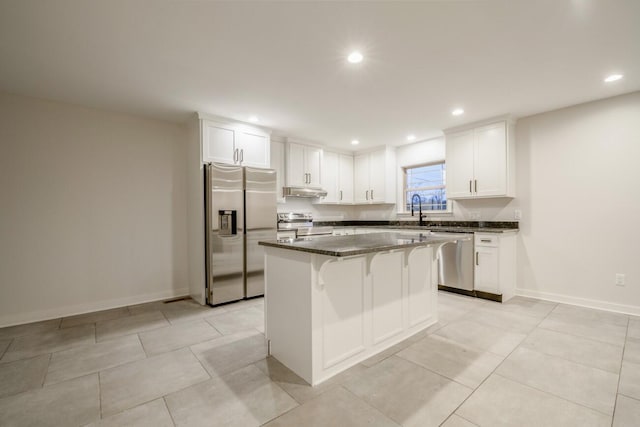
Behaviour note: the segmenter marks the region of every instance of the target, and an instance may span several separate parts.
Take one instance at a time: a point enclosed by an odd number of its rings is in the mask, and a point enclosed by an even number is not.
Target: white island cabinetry
[[[336,374],[434,324],[437,320],[437,270],[436,257],[438,244],[372,252],[359,255],[339,257],[273,247],[265,247],[265,275],[266,279],[265,308],[265,333],[270,345],[270,354],[312,385],[317,385]],[[337,238],[357,238],[358,236],[335,237]]]

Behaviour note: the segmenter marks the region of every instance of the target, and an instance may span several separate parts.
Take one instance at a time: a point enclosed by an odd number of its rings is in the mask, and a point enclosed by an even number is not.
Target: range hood
[[[283,197],[301,197],[310,198],[327,197],[327,191],[320,188],[309,187],[295,186],[290,186],[286,187],[283,187]]]

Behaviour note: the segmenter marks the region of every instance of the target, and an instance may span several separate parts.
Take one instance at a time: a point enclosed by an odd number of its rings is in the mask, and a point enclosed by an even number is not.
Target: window
[[[404,190],[405,212],[411,212],[411,200],[416,194],[420,196],[420,202],[423,212],[434,211],[444,212],[448,211],[446,196],[445,180],[446,176],[446,169],[444,161],[440,162],[427,164],[404,168]],[[414,208],[418,209],[417,202]]]

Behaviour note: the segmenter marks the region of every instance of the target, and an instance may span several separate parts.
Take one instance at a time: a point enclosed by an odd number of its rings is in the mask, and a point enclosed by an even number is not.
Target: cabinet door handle
[[[476,193],[478,192],[477,187],[477,180],[474,180],[474,185],[475,193]]]
[[[479,266],[479,252],[476,252],[476,258],[475,256],[476,260],[475,260],[476,262],[476,266]]]
[[[366,190],[365,194],[366,198],[366,200],[369,200],[369,190]]]
[[[309,173],[308,175],[309,179],[308,182],[310,185],[312,180],[311,177],[311,173]]]
[[[343,199],[343,192],[344,191],[340,190],[340,201],[344,200]]]
[[[234,164],[237,163],[238,151],[238,149],[234,149],[233,158]]]
[[[481,242],[485,243],[489,243],[492,241],[489,239],[481,239]]]
[[[472,193],[472,180],[469,180],[469,192]]]
[[[375,199],[374,198],[374,194],[373,189],[370,190],[371,200]]]
[[[243,161],[244,156],[243,155],[243,151],[245,150],[241,149],[240,152],[240,163],[244,162]]]

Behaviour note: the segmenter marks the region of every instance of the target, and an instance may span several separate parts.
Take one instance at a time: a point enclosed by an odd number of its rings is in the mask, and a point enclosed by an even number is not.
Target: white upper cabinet
[[[372,204],[395,203],[396,179],[395,162],[395,151],[387,147],[381,149],[366,153],[356,155],[354,158],[354,202],[357,204]]]
[[[266,168],[270,168],[270,134],[264,130],[239,123],[220,123],[201,117],[201,130],[202,156],[203,162],[215,162],[228,164]]]
[[[353,204],[353,156],[344,154],[327,151],[325,150],[322,157],[321,172],[321,187],[327,191],[327,196],[320,199],[319,203]]]
[[[299,186],[320,187],[321,179],[321,175],[322,149],[313,146],[309,146],[291,142],[287,142],[287,155],[286,159],[287,171],[287,186]]]
[[[461,128],[445,131],[446,139],[447,196],[452,199],[502,197],[515,197],[515,144],[513,136],[513,127],[505,120],[500,120],[473,127]]]
[[[338,160],[339,164],[338,171],[339,180],[338,193],[338,200],[342,203],[353,203],[354,199],[354,158],[352,155],[340,154]]]
[[[271,168],[275,170],[276,172],[277,201],[282,203],[286,201],[283,195],[283,188],[285,184],[285,146],[283,142],[275,141],[271,141],[270,157],[271,163]]]

